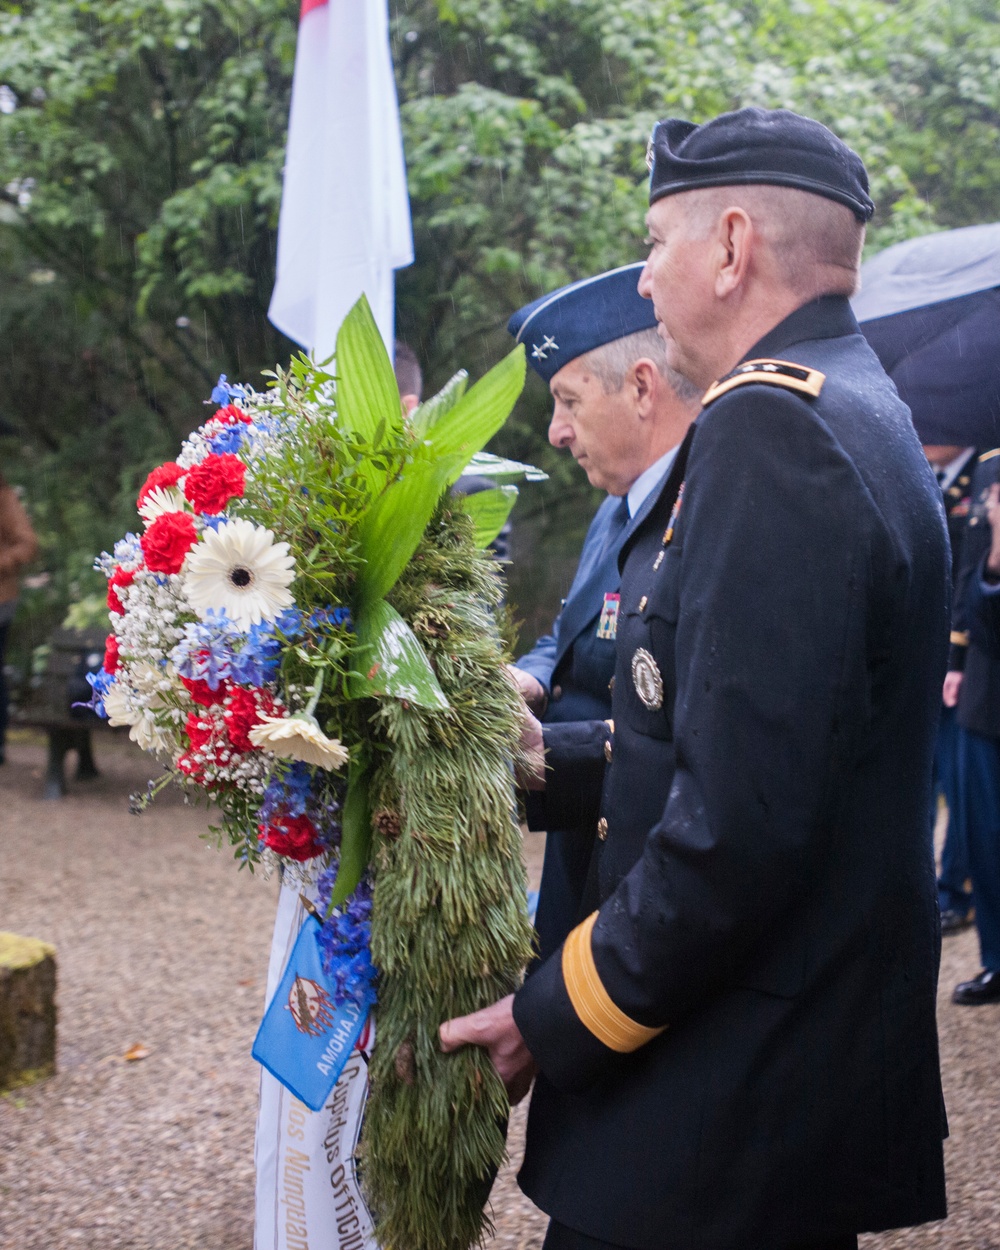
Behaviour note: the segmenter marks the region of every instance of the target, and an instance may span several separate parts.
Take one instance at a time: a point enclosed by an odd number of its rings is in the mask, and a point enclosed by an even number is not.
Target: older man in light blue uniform
[[[555,404],[548,435],[552,445],[570,450],[593,484],[609,492],[589,527],[573,583],[550,632],[516,663],[514,675],[530,706],[548,723],[608,718],[611,713],[610,683],[614,670],[619,584],[618,553],[672,466],[676,451],[697,411],[698,396],[668,368],[651,303],[638,295],[637,282],[643,265],[633,264],[569,285],[527,305],[511,318],[507,330],[526,346],[529,363],[549,385]],[[576,922],[593,846],[593,821],[588,827],[548,832],[536,923],[542,960],[558,948]],[[529,795],[529,822],[536,824],[533,800]]]

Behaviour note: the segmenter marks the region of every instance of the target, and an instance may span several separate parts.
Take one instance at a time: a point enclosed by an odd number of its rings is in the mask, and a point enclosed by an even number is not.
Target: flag
[[[317,939],[321,928],[315,917],[308,916],[301,928],[281,980],[261,1024],[252,1049],[252,1056],[311,1110],[319,1111],[334,1087],[364,1027],[375,996],[366,984],[356,1002],[353,998],[338,1006],[334,1000],[335,968],[324,969],[322,952]]]
[[[277,276],[268,315],[275,326],[322,361],[332,354],[341,320],[364,292],[391,356],[393,338],[394,270],[413,262],[412,237],[398,108],[388,36],[387,0],[302,0],[278,233]]]

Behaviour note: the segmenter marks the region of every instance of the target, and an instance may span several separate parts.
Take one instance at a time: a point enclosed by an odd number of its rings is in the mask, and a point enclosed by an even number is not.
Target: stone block
[[[56,949],[41,940],[0,931],[0,1090],[25,1085],[52,1075],[55,1071],[56,1051]]]

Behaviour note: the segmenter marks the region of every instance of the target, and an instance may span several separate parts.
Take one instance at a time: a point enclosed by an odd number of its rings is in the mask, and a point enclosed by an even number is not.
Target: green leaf
[[[403,476],[388,487],[371,505],[358,528],[359,548],[366,561],[358,580],[357,594],[360,603],[380,600],[389,592],[415,551],[439,499],[448,484],[452,461],[439,462],[426,455],[406,466]]]
[[[423,438],[432,429],[443,415],[452,409],[465,393],[469,376],[465,370],[458,370],[436,395],[418,406],[410,415],[410,426],[414,433]]]
[[[387,430],[399,435],[403,427],[401,402],[392,366],[366,297],[362,295],[348,313],[339,329],[336,342],[337,410],[340,425],[377,449],[382,446]],[[361,468],[377,491],[385,483],[385,472],[366,461]]]
[[[422,707],[445,710],[449,705],[420,642],[404,619],[383,599],[367,605],[359,611],[356,627],[357,642],[352,660],[355,671],[348,682],[348,693],[353,697],[387,697],[403,699]]]
[[[502,486],[497,488],[480,491],[465,497],[465,509],[472,516],[475,526],[475,543],[478,548],[484,549],[496,538],[506,521],[518,496],[518,489],[514,486]]]
[[[448,485],[457,480],[470,458],[483,447],[505,422],[523,388],[525,375],[525,357],[523,344],[518,346],[494,367],[449,411],[440,417],[430,435],[434,455],[436,459],[454,458],[458,464],[449,468]]]
[[[342,813],[341,826],[342,830],[338,871],[331,897],[330,908],[340,906],[355,890],[369,862],[372,839],[369,792],[372,771],[367,757],[360,757],[349,764],[348,785]]]
[[[523,479],[530,482],[538,482],[548,480],[548,474],[543,470],[532,465],[484,452],[477,452],[470,460],[464,469],[463,474],[486,476],[498,479]]]
[[[523,344],[518,346],[453,406],[441,415],[399,480],[393,482],[371,506],[358,529],[360,549],[367,563],[358,581],[358,599],[362,603],[386,597],[414,552],[443,490],[458,479],[470,457],[503,425],[523,386],[525,369]]]

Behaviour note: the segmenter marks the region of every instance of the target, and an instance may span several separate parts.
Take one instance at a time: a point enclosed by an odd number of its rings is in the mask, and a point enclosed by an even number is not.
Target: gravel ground
[[[0,1250],[187,1250],[250,1250],[252,1243],[252,1148],[258,1071],[248,1052],[261,1012],[277,884],[237,872],[227,857],[198,840],[207,823],[204,810],[186,807],[169,791],[140,819],[128,816],[125,797],[148,777],[148,762],[126,742],[98,743],[101,779],[74,785],[60,804],[40,801],[44,749],[30,742],[13,743],[0,777],[0,927],[54,942],[59,960],[59,1072],[43,1084],[0,1097]],[[864,1250],[1000,1250],[1000,1006],[958,1009],[947,1001],[954,982],[979,970],[972,930],[946,941],[939,1015],[952,1136],[947,1147],[951,1217],[943,1224],[863,1240]],[[511,1119],[511,1164],[498,1179],[491,1199],[497,1249],[538,1250],[546,1220],[517,1190],[513,1171],[523,1143],[524,1109]],[[533,877],[540,868],[541,840],[530,838],[526,850]],[[135,1045],[147,1049],[147,1057],[129,1062],[123,1055]]]

